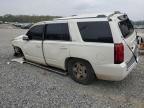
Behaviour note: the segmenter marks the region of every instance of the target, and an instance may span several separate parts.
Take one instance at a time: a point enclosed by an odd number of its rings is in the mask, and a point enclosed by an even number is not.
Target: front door
[[[29,38],[29,40],[27,41],[25,41],[24,48],[25,54],[25,58],[31,61],[37,62],[38,63],[45,64],[42,51],[42,39],[44,32],[43,33],[44,29],[44,25],[38,25],[33,27],[27,32],[26,36],[27,35]]]

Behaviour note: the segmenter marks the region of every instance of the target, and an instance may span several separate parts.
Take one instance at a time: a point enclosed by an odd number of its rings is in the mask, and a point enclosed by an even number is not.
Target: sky
[[[127,13],[131,20],[144,20],[144,0],[0,0],[0,15],[10,14],[19,15],[19,14],[24,15],[46,15],[63,16],[67,16],[81,14],[94,13],[107,12],[116,11],[120,11],[126,13]]]

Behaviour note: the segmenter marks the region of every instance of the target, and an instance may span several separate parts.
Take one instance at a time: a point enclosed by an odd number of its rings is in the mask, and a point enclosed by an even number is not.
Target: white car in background
[[[12,41],[12,43],[15,52],[15,56],[23,55],[25,59],[30,61],[48,66],[51,66],[57,68],[62,69],[69,73],[72,79],[79,83],[84,84],[90,84],[96,77],[99,79],[117,81],[123,80],[132,70],[137,64],[138,59],[137,52],[136,34],[134,30],[133,26],[127,16],[127,15],[120,12],[113,12],[111,13],[104,13],[84,15],[75,16],[63,18],[56,19],[52,21],[48,21],[40,22],[31,27],[29,31],[24,35],[19,36]]]

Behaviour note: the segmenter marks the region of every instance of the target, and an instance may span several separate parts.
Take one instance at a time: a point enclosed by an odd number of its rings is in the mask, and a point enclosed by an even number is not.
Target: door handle
[[[63,47],[59,48],[65,50],[69,48],[62,46]]]

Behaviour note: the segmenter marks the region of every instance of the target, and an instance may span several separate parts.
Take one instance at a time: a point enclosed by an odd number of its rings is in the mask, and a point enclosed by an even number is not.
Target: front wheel
[[[95,77],[95,75],[91,65],[86,61],[79,59],[73,59],[69,61],[68,66],[68,71],[72,79],[77,82],[81,84],[87,85],[92,83],[94,81]]]

